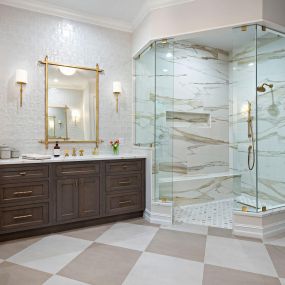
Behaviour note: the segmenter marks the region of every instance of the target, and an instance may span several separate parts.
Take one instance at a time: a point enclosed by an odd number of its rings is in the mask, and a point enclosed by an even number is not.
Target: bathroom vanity
[[[0,217],[1,221],[0,232],[0,241],[9,239],[53,232],[85,226],[98,224],[142,216],[145,206],[145,158],[137,156],[121,157],[99,157],[94,158],[76,159],[54,159],[47,161],[39,161],[35,162],[19,160],[0,162]]]

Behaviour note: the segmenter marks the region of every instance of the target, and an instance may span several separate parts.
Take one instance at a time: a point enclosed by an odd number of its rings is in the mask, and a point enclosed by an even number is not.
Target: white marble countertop
[[[128,159],[147,158],[147,156],[143,154],[121,154],[117,155],[109,154],[100,154],[98,155],[91,155],[81,156],[71,157],[73,156],[66,157],[62,156],[58,158],[54,158],[41,160],[31,160],[19,158],[13,159],[0,159],[0,165],[22,164],[42,163],[46,163],[67,162],[74,162],[87,161],[108,160]]]

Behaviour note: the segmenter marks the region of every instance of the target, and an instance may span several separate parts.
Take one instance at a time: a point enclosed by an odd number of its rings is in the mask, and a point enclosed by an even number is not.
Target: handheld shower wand
[[[248,138],[251,139],[251,145],[249,145],[248,150],[248,166],[249,170],[253,170],[253,169],[255,165],[255,155],[254,138],[253,127],[252,122],[253,124],[253,118],[251,113],[252,111],[252,106],[251,102],[248,101],[248,120],[247,118],[248,126]]]

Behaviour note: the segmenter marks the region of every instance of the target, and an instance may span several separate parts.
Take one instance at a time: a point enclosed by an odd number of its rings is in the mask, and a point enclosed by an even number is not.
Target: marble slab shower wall
[[[228,147],[229,131],[229,106],[228,102],[229,98],[228,85],[228,55],[225,51],[205,46],[196,45],[188,41],[179,41],[175,45],[174,71],[175,69],[174,86],[175,94],[173,111],[185,115],[180,117],[180,122],[174,121],[172,127],[173,149],[173,158],[176,163],[180,163],[185,166],[187,175],[208,174],[228,171],[229,165]],[[197,120],[186,120],[195,116]],[[183,126],[183,117],[185,121]]]

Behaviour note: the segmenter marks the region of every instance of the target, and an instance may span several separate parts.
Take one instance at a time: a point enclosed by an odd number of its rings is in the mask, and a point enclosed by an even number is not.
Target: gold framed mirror
[[[61,143],[99,143],[99,76],[102,71],[97,63],[96,68],[68,65],[49,61],[47,55],[44,61],[39,62],[45,65],[45,139],[40,142],[45,144],[47,149],[49,143],[53,143],[58,140]]]

